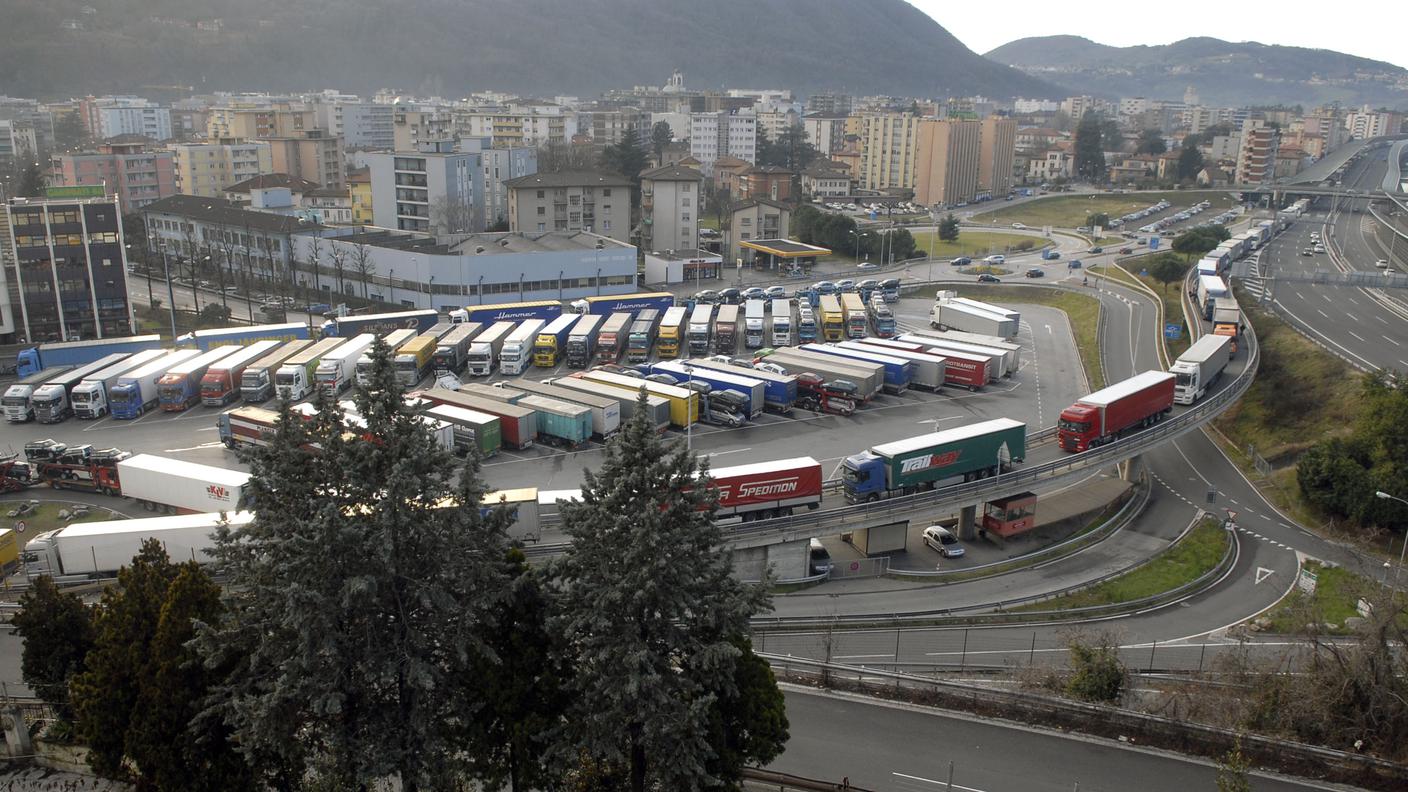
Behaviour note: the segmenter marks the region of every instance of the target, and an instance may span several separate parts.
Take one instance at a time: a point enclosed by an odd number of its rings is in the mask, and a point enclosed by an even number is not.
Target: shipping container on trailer
[[[245,368],[240,380],[240,393],[244,403],[257,404],[266,401],[274,395],[274,378],[278,368],[295,355],[314,344],[312,340],[297,340],[283,343],[264,356]]]
[[[607,384],[580,378],[575,375],[548,380],[549,384],[569,390],[615,400],[618,405],[622,422],[628,421],[634,416],[637,405],[636,401],[639,391],[629,391]],[[649,424],[658,432],[664,432],[670,425],[670,401],[659,396],[647,394],[646,409],[649,415]]]
[[[882,371],[884,391],[891,394],[900,394],[907,390],[913,377],[913,364],[907,360],[886,355],[879,349],[869,350],[863,347],[859,349],[841,346],[837,344],[808,344],[798,347],[800,351],[833,356],[843,358],[845,362],[853,361],[858,364],[872,364],[880,366]]]
[[[608,438],[616,433],[620,427],[622,413],[619,402],[613,398],[571,389],[559,385],[525,379],[513,382],[511,388],[519,391],[582,405],[588,407],[592,413],[592,433],[600,439]]]
[[[194,347],[202,351],[224,345],[246,345],[259,341],[273,340],[283,342],[309,338],[309,328],[307,324],[299,322],[280,323],[199,330],[179,336],[176,342],[177,347]]]
[[[961,476],[963,481],[997,475],[1008,465],[1022,461],[1025,456],[1026,424],[1012,419],[1001,418],[877,445],[864,452],[847,457],[842,463],[841,474],[847,503],[871,502],[884,497],[912,494],[922,489],[932,489],[942,481]]]
[[[491,325],[474,338],[469,347],[465,373],[474,376],[487,376],[493,373],[499,363],[499,355],[505,341],[514,328],[516,323],[512,321],[498,321]]]
[[[499,417],[503,445],[519,450],[531,447],[537,438],[538,431],[535,411],[507,403],[437,387],[415,393],[418,397],[437,404],[450,404]]]
[[[245,369],[267,355],[273,350],[288,342],[274,339],[254,341],[209,366],[200,381],[200,398],[203,405],[209,407],[222,407],[239,398],[242,377]]]
[[[577,447],[593,435],[591,409],[583,405],[534,394],[521,396],[517,403],[519,406],[537,411],[539,437],[547,442],[568,447]]]
[[[75,416],[81,419],[95,419],[111,413],[111,402],[108,395],[122,377],[167,354],[168,350],[156,349],[133,352],[131,356],[87,377],[74,388],[70,396]]]
[[[471,449],[475,451],[483,458],[491,457],[497,454],[502,445],[502,433],[499,417],[490,414],[446,403],[434,405],[425,410],[425,414],[446,422],[452,425],[455,449],[459,453],[469,453]]]
[[[1175,375],[1164,371],[1147,371],[1083,397],[1061,412],[1058,421],[1058,436],[1061,448],[1066,451],[1078,453],[1112,441],[1131,431],[1137,431],[1161,421],[1173,408]]]
[[[454,328],[439,340],[432,358],[432,367],[435,373],[447,373],[458,375],[462,373],[466,362],[470,345],[475,337],[485,326],[479,322],[456,323]]]
[[[703,358],[688,360],[689,365],[697,369],[704,368],[757,380],[764,384],[764,408],[780,414],[790,414],[797,399],[797,378],[791,374],[779,374],[759,369]]]
[[[670,420],[672,427],[683,428],[697,421],[699,416],[699,402],[698,393],[683,387],[669,385],[598,370],[589,370],[572,376],[591,380],[621,388],[637,394],[644,387],[648,393],[665,398],[670,404]]]

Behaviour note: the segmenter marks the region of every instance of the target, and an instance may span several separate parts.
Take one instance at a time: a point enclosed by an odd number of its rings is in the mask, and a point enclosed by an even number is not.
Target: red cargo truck
[[[524,449],[532,446],[537,438],[537,413],[533,410],[504,402],[441,388],[415,392],[411,395],[436,404],[448,404],[499,417],[503,445],[516,449]]]
[[[712,486],[717,489],[719,500],[717,514],[718,518],[740,517],[745,521],[771,518],[788,515],[798,508],[816,509],[821,503],[823,476],[820,463],[811,457],[801,457],[710,470]]]
[[[1068,452],[1081,452],[1116,439],[1126,432],[1138,430],[1156,423],[1172,411],[1175,377],[1171,372],[1147,371],[1086,396],[1061,412],[1058,423],[1058,435],[1061,448]]]

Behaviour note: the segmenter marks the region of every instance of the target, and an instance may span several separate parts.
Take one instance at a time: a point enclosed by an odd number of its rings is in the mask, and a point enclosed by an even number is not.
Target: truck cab
[[[1075,403],[1061,412],[1058,421],[1058,431],[1061,447],[1066,451],[1081,452],[1087,450],[1099,439],[1100,433],[1099,427],[1100,419],[1099,409],[1093,406],[1080,403]]]
[[[887,492],[886,467],[884,458],[867,451],[846,457],[843,461],[840,472],[843,484],[843,489],[847,503],[860,503],[877,499]]]

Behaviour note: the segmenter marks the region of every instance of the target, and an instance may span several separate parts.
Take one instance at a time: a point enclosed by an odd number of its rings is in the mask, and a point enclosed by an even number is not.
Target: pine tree
[[[1106,163],[1104,157],[1103,125],[1101,117],[1098,113],[1088,112],[1081,119],[1076,129],[1074,148],[1074,168],[1077,178],[1094,183],[1104,180],[1106,170]]]
[[[948,242],[954,242],[958,241],[960,233],[960,224],[957,218],[950,212],[939,222],[938,232],[940,240]]]
[[[372,384],[353,397],[366,429],[348,433],[340,409],[320,409],[318,419],[305,424],[291,417],[286,405],[270,444],[249,455],[257,515],[250,526],[217,534],[217,558],[229,580],[225,620],[200,635],[199,647],[208,664],[232,664],[231,676],[216,691],[214,712],[223,716],[266,779],[286,781],[315,765],[335,787],[355,790],[394,777],[407,792],[448,787],[447,773],[459,758],[458,723],[476,716],[477,704],[492,695],[470,671],[489,654],[482,638],[508,594],[503,516],[480,514],[483,491],[473,459],[454,477],[454,461],[407,408],[385,344],[378,340],[372,350]]]
[[[737,780],[747,764],[766,765],[781,754],[789,736],[784,697],[767,662],[753,653],[750,642],[744,637],[734,641],[740,653],[735,665],[733,690],[719,698],[714,708],[710,734],[718,754],[710,764],[710,776],[727,782]]]
[[[50,576],[36,578],[30,590],[19,598],[19,612],[12,617],[11,624],[24,642],[21,661],[22,677],[37,696],[52,705],[60,717],[69,720],[73,717],[68,691],[70,678],[84,668],[84,660],[94,643],[93,611],[77,595],[62,592]]]
[[[20,197],[41,197],[47,185],[47,180],[40,168],[38,163],[32,163],[24,167],[20,174],[20,179],[16,189],[16,195]]]
[[[557,615],[549,625],[571,651],[572,675],[568,684],[574,705],[566,721],[562,755],[586,758],[581,764],[614,768],[635,792],[651,788],[690,790],[711,786],[723,747],[711,739],[711,720],[716,704],[737,692],[736,668],[741,652],[734,641],[747,632],[749,618],[769,605],[764,587],[743,584],[733,577],[727,556],[720,550],[721,532],[713,520],[717,492],[702,485],[708,471],[683,444],[665,442],[652,430],[643,403],[621,433],[608,445],[598,471],[586,471],[580,502],[562,504],[563,524],[573,543],[556,567]]]
[[[127,735],[138,705],[143,685],[142,675],[158,625],[167,590],[177,571],[157,539],[146,539],[132,564],[119,571],[116,585],[104,590],[95,621],[95,644],[85,659],[86,670],[73,678],[70,693],[76,716],[76,733],[89,747],[88,763],[99,776],[124,780],[129,774],[124,765]]]

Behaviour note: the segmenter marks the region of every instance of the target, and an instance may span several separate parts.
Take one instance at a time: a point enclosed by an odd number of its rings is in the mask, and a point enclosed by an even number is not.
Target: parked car
[[[817,282],[812,285],[812,289],[819,295],[835,294],[840,293],[836,283],[822,280]]]
[[[693,296],[693,301],[698,304],[717,304],[720,300],[720,296],[718,292],[713,290],[702,290]]]
[[[849,279],[843,279],[835,282],[836,289],[839,293],[856,292],[856,281]]]
[[[1034,267],[1026,270],[1025,277],[1030,278],[1039,278],[1044,277],[1044,271],[1039,268]]]
[[[787,297],[787,292],[786,287],[780,285],[776,285],[765,288],[764,293],[765,297],[769,299],[781,299]]]
[[[742,292],[736,288],[730,287],[719,291],[720,300],[725,304],[736,305],[742,303]]]
[[[965,550],[958,540],[949,530],[942,526],[935,525],[925,528],[922,534],[924,543],[928,546],[941,554],[944,558],[957,558],[965,555]]]
[[[991,274],[983,273],[978,276],[977,281],[979,283],[1000,283],[1001,281],[999,278]]]
[[[750,287],[742,292],[742,297],[744,300],[757,299],[766,299],[766,293],[764,289],[760,287]]]

